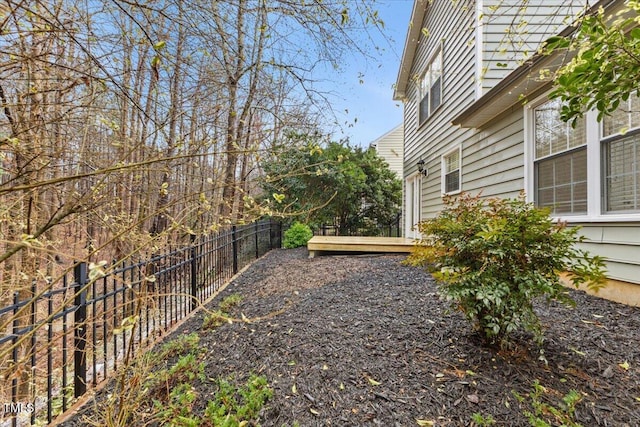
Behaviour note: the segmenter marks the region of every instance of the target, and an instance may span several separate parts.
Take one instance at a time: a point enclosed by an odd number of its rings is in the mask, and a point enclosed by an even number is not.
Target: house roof
[[[411,77],[410,73],[412,67],[422,31],[422,24],[429,4],[429,0],[415,0],[413,6],[402,58],[399,69],[393,96],[393,100],[404,100],[406,97],[406,91]]]
[[[540,70],[549,70],[553,72],[566,63],[576,54],[564,51],[563,53],[550,55],[536,54],[522,65],[517,68],[460,114],[452,120],[452,124],[470,128],[480,128],[494,118],[513,109],[522,107],[523,98],[534,97],[546,90],[552,85],[552,80],[540,77]],[[621,0],[601,0],[590,9],[596,11],[600,6],[606,9],[621,5],[625,2]],[[570,26],[561,31],[560,36],[567,36],[576,31],[575,27]]]

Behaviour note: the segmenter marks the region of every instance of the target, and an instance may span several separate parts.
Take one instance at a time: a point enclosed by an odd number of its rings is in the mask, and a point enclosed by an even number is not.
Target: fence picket
[[[32,376],[30,395],[36,410],[29,418],[19,417],[17,413],[0,413],[0,420],[11,417],[11,426],[19,426],[18,422],[33,424],[45,421],[49,423],[56,417],[55,402],[59,402],[63,413],[68,409],[70,402],[67,396],[68,386],[73,388],[73,395],[77,398],[85,394],[87,390],[112,377],[118,368],[119,359],[125,354],[128,340],[133,340],[134,351],[151,342],[154,336],[165,331],[194,310],[251,260],[255,243],[255,258],[281,245],[281,224],[269,220],[241,226],[233,226],[207,238],[192,238],[189,247],[178,249],[172,248],[164,255],[155,254],[149,259],[136,263],[124,261],[118,264],[113,263],[105,276],[100,278],[102,286],[90,281],[87,263],[80,262],[73,267],[73,281],[63,276],[60,289],[55,289],[55,283],[49,283],[49,291],[30,301],[20,301],[17,292],[11,305],[0,308],[0,313],[14,313],[13,328],[8,332],[0,332],[0,344],[13,345],[12,354],[15,366],[9,369],[22,369],[31,372],[46,370],[46,376],[41,382]],[[137,331],[124,331],[119,335],[112,332],[120,326],[123,319],[133,314],[136,290],[144,305],[136,325]],[[8,390],[13,404],[18,398],[18,380],[11,372],[0,372],[0,377],[7,378],[8,384],[0,384],[0,389]],[[21,326],[18,321],[18,313],[27,303],[32,306],[31,325]],[[30,357],[18,361],[18,343],[24,336],[31,345]],[[45,315],[36,317],[36,310],[41,300]],[[57,313],[54,309],[54,298],[61,298],[62,304]],[[61,345],[62,355],[56,358],[52,350]],[[73,331],[73,348],[68,347],[67,338]],[[37,330],[44,328],[43,339],[36,339]],[[35,396],[46,396],[36,405]],[[155,276],[155,281],[147,282],[149,275]],[[45,354],[46,358],[35,358],[35,354]],[[73,313],[73,323],[66,317]],[[73,300],[67,300],[67,295],[73,295]],[[31,295],[37,295],[34,288]]]

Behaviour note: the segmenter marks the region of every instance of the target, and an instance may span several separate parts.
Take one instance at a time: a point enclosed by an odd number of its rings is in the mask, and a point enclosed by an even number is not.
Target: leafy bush
[[[284,234],[284,240],[283,244],[285,248],[295,248],[305,246],[309,240],[313,237],[313,233],[309,226],[305,224],[299,222],[295,222]]]
[[[215,396],[214,400],[208,402],[205,412],[205,417],[213,426],[230,427],[235,427],[247,425],[252,421],[251,425],[258,425],[253,423],[258,417],[263,406],[268,399],[272,397],[273,393],[269,387],[266,378],[262,376],[251,375],[247,382],[243,387],[237,388],[227,380],[222,379],[218,381],[218,390]]]
[[[574,420],[576,405],[582,400],[582,395],[575,390],[570,390],[567,394],[562,397],[562,401],[557,407],[542,400],[543,394],[547,393],[547,389],[540,384],[538,380],[534,380],[533,390],[529,393],[523,396],[514,391],[513,393],[517,400],[522,404],[527,403],[526,396],[530,399],[529,403],[534,411],[523,410],[523,414],[527,417],[529,424],[533,427],[549,427],[553,426],[568,427],[581,427],[583,426]],[[552,418],[551,423],[544,419]]]
[[[488,344],[508,344],[511,333],[519,329],[532,332],[537,342],[541,344],[543,336],[539,320],[533,308],[533,301],[544,296],[547,302],[554,299],[569,305],[574,303],[560,282],[559,273],[564,271],[576,287],[583,283],[596,290],[604,286],[605,279],[603,259],[576,248],[575,244],[583,239],[578,236],[578,228],[569,228],[563,222],[554,223],[548,212],[525,202],[523,196],[517,199],[483,199],[462,194],[458,199],[446,198],[444,209],[438,217],[420,223],[418,227],[423,239],[409,258],[409,264],[426,265],[439,283],[439,292],[467,317],[474,325]]]

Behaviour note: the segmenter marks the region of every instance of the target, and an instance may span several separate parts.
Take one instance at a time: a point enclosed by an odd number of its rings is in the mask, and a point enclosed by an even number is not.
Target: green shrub
[[[244,386],[238,388],[231,384],[228,380],[222,379],[218,380],[218,390],[213,400],[209,401],[205,411],[205,419],[209,421],[211,425],[223,427],[235,427],[247,425],[259,425],[253,422],[258,419],[261,410],[266,401],[272,397],[273,391],[269,387],[266,378],[262,376],[251,375],[247,382]]]
[[[295,248],[305,246],[309,240],[313,237],[313,233],[309,226],[305,224],[298,222],[294,222],[292,226],[285,232],[284,236],[284,240],[283,244],[285,248]]]
[[[517,199],[484,199],[463,194],[456,199],[446,198],[444,209],[438,217],[420,223],[418,227],[424,237],[408,261],[415,265],[426,265],[439,283],[439,292],[467,317],[475,326],[487,343],[507,345],[511,333],[519,329],[532,332],[538,344],[542,343],[543,336],[539,320],[533,308],[533,301],[544,296],[547,302],[557,300],[566,304],[574,304],[559,279],[559,272],[565,272],[576,287],[583,283],[596,290],[604,286],[605,281],[603,260],[576,248],[575,243],[581,241],[577,228],[569,228],[562,222],[553,222],[548,211],[536,208],[521,197]]]
[[[529,424],[533,427],[550,427],[554,426],[567,427],[581,427],[583,426],[574,420],[576,405],[582,400],[582,395],[575,390],[571,390],[564,396],[558,406],[546,403],[542,400],[542,396],[547,393],[547,389],[540,384],[538,380],[534,380],[533,390],[524,396],[512,391],[517,400],[522,404],[529,403],[533,411],[523,410],[523,414],[527,417]],[[527,402],[526,396],[531,401]]]

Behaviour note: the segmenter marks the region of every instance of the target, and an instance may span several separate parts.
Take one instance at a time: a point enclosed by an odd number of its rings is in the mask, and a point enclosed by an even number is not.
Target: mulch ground
[[[263,409],[260,420],[261,426],[417,426],[473,426],[472,414],[492,415],[496,426],[530,426],[524,412],[532,410],[530,393],[536,380],[545,388],[541,401],[558,408],[564,395],[573,389],[583,397],[576,407],[575,421],[584,426],[640,426],[640,309],[571,291],[577,307],[539,305],[538,312],[545,328],[544,355],[547,361],[539,360],[539,350],[522,336],[514,350],[501,352],[482,346],[477,335],[458,312],[448,312],[449,305],[438,297],[436,286],[430,275],[421,269],[402,265],[403,255],[358,256],[323,256],[308,260],[306,249],[272,251],[256,262],[228,286],[209,306],[213,310],[226,295],[240,294],[243,298],[232,314],[262,320],[228,323],[214,329],[202,330],[203,313],[196,314],[172,335],[199,332],[201,346],[207,350],[205,373],[210,378],[234,376],[241,383],[252,373],[265,375],[274,394]],[[198,410],[203,410],[214,391],[212,384],[197,382]],[[514,391],[525,397],[524,403],[517,400]],[[66,425],[81,425],[77,418]],[[550,425],[557,425],[549,415]]]

